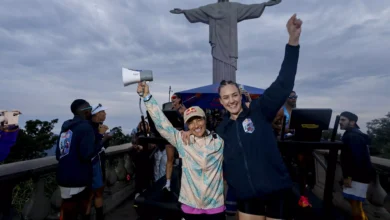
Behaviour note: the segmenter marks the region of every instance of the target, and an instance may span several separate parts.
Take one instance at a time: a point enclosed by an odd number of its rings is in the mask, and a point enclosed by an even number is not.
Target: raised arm
[[[145,105],[148,112],[155,125],[157,130],[161,135],[163,137],[171,144],[175,147],[180,148],[182,142],[180,134],[180,132],[176,129],[173,126],[166,117],[158,105],[157,101],[154,98],[149,92],[149,88],[147,84],[143,83],[139,83],[137,91],[139,92],[139,91],[143,90],[143,96]]]
[[[296,18],[295,13],[289,20],[286,26],[288,30],[290,36],[288,44],[286,46],[284,59],[278,76],[268,89],[266,89],[262,96],[258,99],[254,100],[251,104],[251,108],[255,108],[259,112],[260,112],[266,117],[268,121],[272,122],[280,108],[282,107],[290,93],[293,90],[298,63],[300,46],[299,45],[299,37],[300,37],[302,21]]]
[[[174,8],[176,9],[170,11],[171,13],[176,14],[184,14],[187,19],[190,23],[194,23],[201,22],[207,24],[208,24],[209,19],[206,13],[205,13],[199,8],[184,10],[178,8]]]

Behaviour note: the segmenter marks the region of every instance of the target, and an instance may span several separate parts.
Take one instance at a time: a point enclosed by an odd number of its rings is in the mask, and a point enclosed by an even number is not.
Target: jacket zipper
[[[235,124],[236,123],[237,136],[239,144],[240,148],[241,147],[243,154],[244,159],[244,163],[247,173],[248,180],[252,189],[254,193],[256,193],[255,189],[253,185],[252,179],[249,173],[249,170],[246,157],[244,149],[242,145],[241,140],[239,134],[238,122],[236,120]]]

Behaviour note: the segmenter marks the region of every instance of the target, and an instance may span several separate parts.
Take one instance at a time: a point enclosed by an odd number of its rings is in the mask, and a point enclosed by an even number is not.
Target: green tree
[[[131,135],[125,134],[123,132],[121,127],[119,126],[120,127],[115,127],[110,130],[115,132],[112,138],[109,143],[109,146],[121,145],[122,144],[131,143],[132,139]]]
[[[368,127],[367,133],[371,138],[372,140],[371,149],[374,150],[378,151],[382,154],[378,155],[382,157],[389,158],[390,160],[390,112],[383,118],[375,119],[370,122],[367,123],[367,129]]]
[[[46,155],[45,150],[51,149],[56,142],[58,138],[52,131],[56,123],[58,123],[58,119],[54,119],[50,121],[31,120],[27,121],[24,129],[20,129],[15,145],[11,149],[11,151],[4,163],[9,163],[18,161],[29,160],[47,156]]]

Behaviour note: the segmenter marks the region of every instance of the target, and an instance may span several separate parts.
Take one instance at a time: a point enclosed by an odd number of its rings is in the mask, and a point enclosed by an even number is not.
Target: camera
[[[18,110],[14,110],[10,111],[4,110],[0,110],[0,121],[1,127],[7,127],[11,125],[18,125],[19,115],[22,113]]]

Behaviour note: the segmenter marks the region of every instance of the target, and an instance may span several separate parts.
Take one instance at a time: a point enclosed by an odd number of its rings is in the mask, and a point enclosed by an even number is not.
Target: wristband
[[[144,102],[146,102],[150,100],[152,96],[153,95],[149,94],[148,95],[144,97]]]

